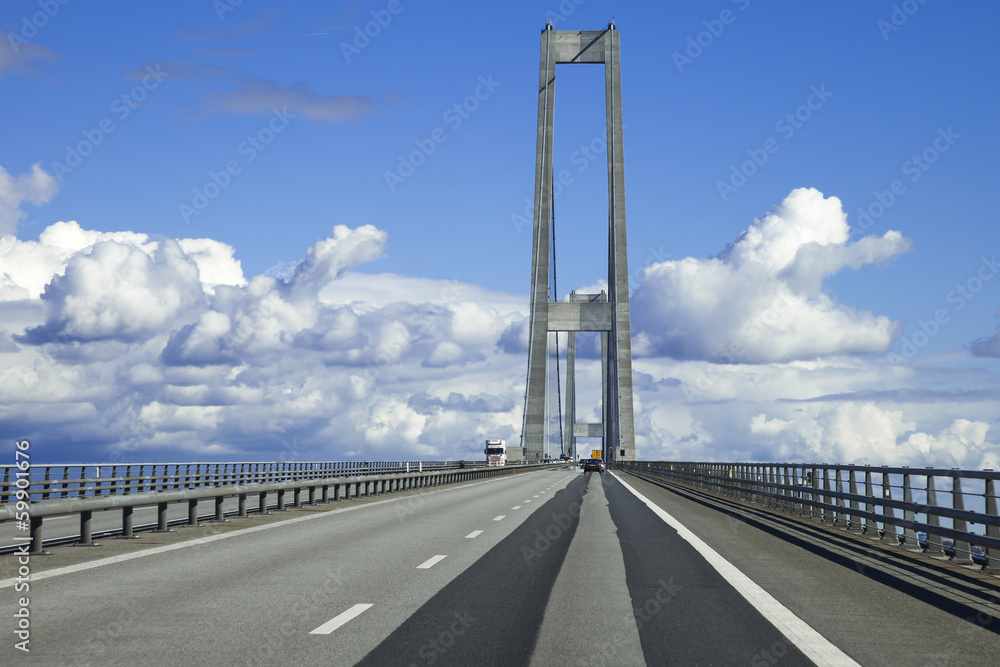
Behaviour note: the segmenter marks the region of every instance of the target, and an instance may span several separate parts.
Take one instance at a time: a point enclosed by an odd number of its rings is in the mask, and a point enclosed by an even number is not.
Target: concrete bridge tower
[[[567,437],[572,444],[574,436],[602,436],[605,461],[635,459],[624,175],[623,126],[621,112],[621,98],[619,34],[612,23],[603,31],[556,31],[548,24],[541,35],[541,47],[533,233],[532,274],[528,368],[522,440],[529,462],[542,460],[545,442],[548,332],[568,332],[571,341],[580,330],[601,332],[603,372],[602,422],[595,424],[575,424],[575,381],[572,361],[567,372]],[[553,205],[553,140],[556,64],[603,64],[605,70],[609,224],[608,289],[607,295],[576,295],[567,302],[557,302],[549,291],[552,266],[551,247]]]

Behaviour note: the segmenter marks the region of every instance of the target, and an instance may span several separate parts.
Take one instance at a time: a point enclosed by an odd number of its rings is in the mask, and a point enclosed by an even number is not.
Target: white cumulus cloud
[[[815,189],[795,189],[765,216],[758,219],[718,256],[706,259],[688,258],[663,262],[646,267],[641,284],[631,298],[636,355],[665,355],[685,359],[701,359],[727,363],[764,363],[814,358],[825,355],[884,352],[899,333],[900,325],[885,318],[838,303],[821,291],[823,279],[841,270],[883,261],[910,250],[910,241],[892,230],[880,238],[867,237],[853,244],[848,242],[849,230],[840,200],[835,197],[826,198]]]

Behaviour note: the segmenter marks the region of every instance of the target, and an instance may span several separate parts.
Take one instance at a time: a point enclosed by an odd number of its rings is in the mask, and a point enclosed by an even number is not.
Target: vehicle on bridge
[[[592,458],[584,460],[582,466],[584,472],[589,472],[596,471],[603,474],[606,468],[605,462],[601,459]]]
[[[487,457],[488,466],[504,466],[510,463],[525,463],[524,447],[518,446],[508,446],[504,439],[495,440],[486,440],[486,445],[484,453]]]

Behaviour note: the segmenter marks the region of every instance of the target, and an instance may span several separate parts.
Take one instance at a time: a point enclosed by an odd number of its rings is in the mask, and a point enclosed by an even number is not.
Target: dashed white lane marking
[[[630,486],[617,475],[611,474],[617,480],[698,551],[707,562],[788,639],[819,667],[861,667],[856,662],[804,621],[796,616],[766,591],[719,554],[676,519]]]
[[[510,508],[513,510],[517,510],[521,508],[521,506],[520,505]]]
[[[524,503],[530,503],[533,501],[529,499],[527,499],[522,502]]]
[[[492,520],[494,521],[500,521],[504,519],[505,517],[505,515],[499,515]]]
[[[436,555],[423,563],[417,566],[417,569],[428,569],[432,567],[439,562],[447,557],[446,555]]]
[[[537,494],[532,497],[534,498],[539,498],[539,495]]]
[[[476,530],[465,536],[468,539],[473,539],[477,537],[485,531],[480,530]]]
[[[368,504],[315,513],[309,515],[224,533],[215,534],[178,543],[165,545],[104,558],[94,561],[56,568],[39,573],[31,572],[32,580],[37,581],[146,557],[181,549],[197,546],[217,541],[240,537],[259,531],[276,529],[293,524],[375,507],[384,504],[405,501],[413,497],[401,496],[372,502]],[[421,497],[446,493],[477,484],[487,484],[512,479],[509,477],[502,477],[489,480],[472,482],[450,486],[434,491],[425,491]],[[0,579],[0,589],[14,586],[17,580],[12,577],[7,579]]]
[[[313,630],[308,634],[315,634],[328,635],[346,623],[355,618],[373,606],[373,604],[367,603],[360,603],[353,606],[347,610]]]

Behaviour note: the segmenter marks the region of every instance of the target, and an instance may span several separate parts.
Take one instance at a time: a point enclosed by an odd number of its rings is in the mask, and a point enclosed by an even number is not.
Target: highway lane
[[[627,474],[619,477],[669,513],[801,619],[862,665],[993,665],[1000,654],[1000,599],[996,583],[979,585],[962,575],[909,563],[894,556],[898,549],[845,542],[822,529],[791,523],[786,518],[685,490],[670,490]],[[790,643],[783,640],[773,644],[753,638],[756,664],[785,664]],[[621,529],[639,512],[627,497],[624,503],[612,503],[612,513]],[[724,628],[718,636],[729,642],[739,628]],[[653,552],[653,548],[639,550],[638,558]],[[617,487],[611,495],[616,501],[621,494]]]
[[[30,607],[34,619],[30,660],[22,664],[149,664],[277,664],[292,660],[306,664],[354,664],[433,595],[502,540],[553,493],[578,475],[574,469],[557,469],[402,495],[332,511],[300,510],[291,514],[316,518],[275,527],[265,531],[33,582]],[[329,636],[309,633],[358,604],[374,605]],[[447,557],[426,569],[417,568],[439,554]],[[12,591],[3,589],[3,607],[10,609]],[[3,646],[4,657],[14,652]]]
[[[612,476],[554,467],[547,471],[345,505],[332,512],[318,507],[289,513],[293,519],[254,533],[32,582],[32,653],[28,658],[0,645],[1,663],[55,665],[173,664],[434,665],[465,664],[518,665],[748,664],[754,666],[814,664],[799,647],[814,640],[784,634],[724,577],[693,544]],[[621,479],[696,533],[703,543],[734,564],[843,658],[816,660],[816,664],[992,664],[1000,647],[994,629],[976,621],[976,595],[959,584],[897,571],[885,560],[804,544],[750,512],[746,514],[622,474]],[[10,609],[12,590],[0,589],[0,609]],[[928,590],[936,583],[952,591],[949,604],[943,590]]]

